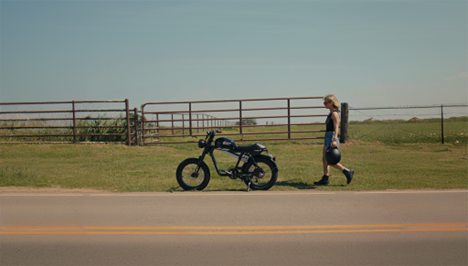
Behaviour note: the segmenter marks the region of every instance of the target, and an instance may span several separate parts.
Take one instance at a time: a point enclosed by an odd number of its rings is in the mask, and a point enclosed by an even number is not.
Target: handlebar
[[[218,133],[223,133],[219,130],[210,130],[212,131],[207,131],[207,135],[205,139],[206,141],[207,139],[208,143],[211,143],[213,139],[217,132]]]
[[[213,136],[217,134],[215,133],[222,133],[222,131],[218,130],[213,131],[215,130],[210,130],[212,131],[207,131],[207,135],[213,135]]]

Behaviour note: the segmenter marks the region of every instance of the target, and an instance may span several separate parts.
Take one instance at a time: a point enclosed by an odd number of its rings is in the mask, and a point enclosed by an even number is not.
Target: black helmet
[[[338,148],[336,147],[331,147],[330,145],[326,151],[325,158],[329,165],[335,165],[339,163],[341,158],[341,154]]]

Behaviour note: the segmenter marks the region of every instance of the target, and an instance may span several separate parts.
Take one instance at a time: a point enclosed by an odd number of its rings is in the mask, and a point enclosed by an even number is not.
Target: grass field
[[[416,143],[441,143],[441,139],[442,132],[440,119],[429,119],[419,120],[414,118],[408,121],[402,120],[371,120],[359,122],[353,120],[349,124],[349,139],[358,141],[367,142],[391,144]],[[235,128],[223,129],[223,134],[227,133],[232,134],[228,137],[236,140],[245,139],[267,138],[271,139],[288,137],[288,133],[275,133],[278,132],[288,132],[287,126],[269,126],[255,127],[244,127],[243,130],[244,135],[239,135],[239,129]],[[444,139],[445,143],[460,144],[468,144],[468,117],[456,117],[444,119]],[[171,130],[160,130],[161,137],[160,141],[170,142],[171,141],[189,141],[194,139],[187,137],[169,137]],[[290,131],[314,131],[323,130],[323,125],[303,125],[299,126],[292,126]],[[292,138],[309,137],[323,137],[323,132],[291,133]],[[176,130],[173,135],[183,135],[183,130]],[[193,134],[203,134],[204,130],[193,130]],[[257,135],[258,132],[270,132],[267,134]],[[187,128],[184,134],[189,134]],[[149,142],[156,140],[152,138]]]
[[[418,143],[441,143],[442,132],[440,119],[430,119],[420,120],[414,118],[408,121],[398,120],[370,121],[358,122],[351,122],[349,126],[349,135],[350,139],[368,142],[375,142],[389,144]],[[468,144],[468,117],[453,117],[444,120],[444,139],[445,143],[458,144]]]
[[[175,171],[179,163],[186,158],[199,156],[201,151],[196,144],[180,144],[144,147],[129,147],[121,145],[47,145],[1,144],[0,149],[0,186],[18,186],[64,188],[90,188],[108,191],[123,192],[150,191],[182,191],[175,179]],[[296,190],[305,189],[328,190],[374,190],[397,189],[468,189],[468,164],[467,144],[414,143],[394,145],[356,141],[340,146],[343,155],[342,164],[357,170],[355,177],[350,185],[346,185],[346,180],[340,172],[333,168],[329,187],[314,187],[313,182],[319,180],[322,174],[321,157],[322,146],[315,141],[296,141],[269,141],[264,143],[277,158],[279,169],[278,183],[270,190]],[[212,179],[205,191],[218,191],[243,190],[247,187],[239,179],[233,180],[226,177],[220,177],[215,173],[212,161],[207,161],[212,173]],[[235,159],[216,151],[218,162],[221,168],[226,169],[235,164]]]
[[[447,119],[444,126],[445,144],[441,144],[441,130],[440,121],[435,120],[411,121],[375,121],[353,122],[349,125],[349,142],[340,146],[343,157],[342,164],[357,171],[351,185],[346,185],[346,178],[338,171],[333,168],[329,187],[314,187],[313,182],[319,180],[322,175],[321,154],[323,140],[259,141],[268,147],[277,160],[279,167],[278,183],[271,190],[296,190],[305,189],[328,190],[374,190],[397,189],[468,189],[468,117]],[[186,158],[199,156],[201,152],[196,143],[184,144],[160,145],[140,147],[129,147],[117,144],[44,145],[13,144],[2,143],[0,147],[0,187],[17,186],[59,188],[89,188],[108,191],[124,192],[137,191],[182,191],[175,180],[175,172],[179,163]],[[205,191],[217,191],[244,190],[247,186],[241,181],[218,176],[210,158],[206,161],[211,170],[211,181]],[[228,169],[236,163],[235,159],[219,152],[214,153],[221,169]],[[244,135],[243,138],[266,138],[286,137],[285,133],[267,135]],[[309,130],[320,129],[324,126],[297,126],[292,130]],[[319,133],[295,133],[292,137],[309,136],[323,136]],[[283,127],[261,128],[261,130],[280,131],[287,130]],[[260,128],[245,128],[245,132],[252,132]],[[194,141],[193,138],[179,138],[174,140]],[[234,135],[229,138],[238,139],[243,137]]]

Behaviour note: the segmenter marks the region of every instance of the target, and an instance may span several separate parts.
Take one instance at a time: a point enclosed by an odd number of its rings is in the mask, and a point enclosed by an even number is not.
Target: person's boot
[[[329,184],[329,176],[324,175],[320,181],[314,182],[315,185],[322,186],[328,186]]]
[[[354,169],[352,169],[346,170],[346,169],[342,171],[346,177],[347,181],[347,185],[348,183],[349,185],[352,180],[354,173]]]

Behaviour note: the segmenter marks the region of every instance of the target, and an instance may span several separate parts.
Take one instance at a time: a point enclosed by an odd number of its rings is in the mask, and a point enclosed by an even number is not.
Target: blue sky
[[[129,1],[1,1],[0,2],[1,18],[1,58],[0,102],[37,101],[129,99],[132,106],[137,107],[146,102],[236,99],[279,97],[321,96],[331,93],[354,107],[398,106],[467,103],[468,41],[468,12],[467,1],[381,1],[377,0],[357,1],[293,1]]]

